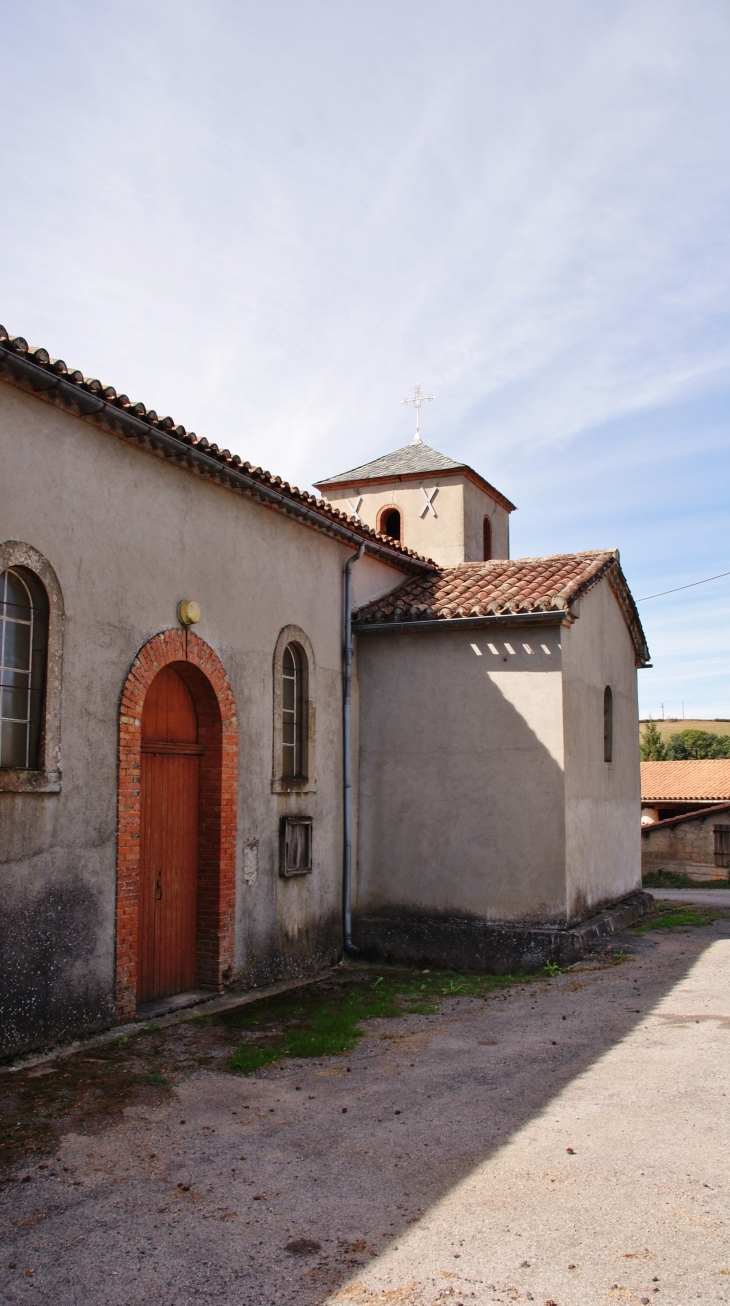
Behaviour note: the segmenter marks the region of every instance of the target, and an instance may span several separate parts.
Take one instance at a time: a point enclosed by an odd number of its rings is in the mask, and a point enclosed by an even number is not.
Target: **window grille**
[[[304,773],[304,712],[305,704],[303,655],[296,644],[288,644],[284,652],[282,667],[282,774],[284,778],[301,777]]]
[[[613,739],[613,700],[611,686],[606,686],[604,693],[604,762],[608,763],[612,763]]]
[[[11,567],[0,573],[0,767],[7,769],[30,770],[39,768],[40,759],[46,666],[48,622],[48,599],[43,585],[33,572],[24,567]]]
[[[280,872],[285,877],[309,873],[312,868],[312,818],[307,816],[283,816],[281,820],[281,849]]]
[[[714,842],[714,860],[715,866],[722,868],[730,868],[730,825],[724,824],[713,826]]]

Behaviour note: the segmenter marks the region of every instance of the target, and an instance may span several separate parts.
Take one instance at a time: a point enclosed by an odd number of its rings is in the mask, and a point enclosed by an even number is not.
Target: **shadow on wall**
[[[358,666],[361,700],[369,703],[360,725],[360,826],[357,912],[362,916],[430,918],[565,924],[566,914],[564,772],[543,739],[549,739],[557,756],[562,748],[562,696],[559,633],[550,629],[530,638],[531,654],[508,632],[483,638],[472,636],[443,632],[359,637]],[[541,739],[526,717],[539,724]]]
[[[3,908],[0,918],[0,973],[3,977],[3,989],[0,998],[0,1054],[12,1055],[50,1043],[54,1044],[112,1024],[113,1000],[109,983],[100,983],[94,962],[95,944],[101,932],[101,913],[98,899],[80,877],[70,877],[62,883],[48,886],[34,899],[28,894]]]

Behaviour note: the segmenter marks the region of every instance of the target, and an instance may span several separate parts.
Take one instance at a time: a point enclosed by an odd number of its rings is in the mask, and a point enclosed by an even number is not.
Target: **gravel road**
[[[565,974],[480,998],[442,999],[438,1014],[368,1022],[366,1038],[348,1056],[272,1066],[250,1078],[207,1069],[182,1080],[173,1095],[132,1104],[118,1119],[94,1132],[64,1134],[50,1156],[33,1158],[4,1178],[0,1198],[3,1239],[0,1290],[2,1302],[86,1306],[179,1306],[210,1301],[243,1306],[427,1306],[526,1301],[563,1306],[650,1302],[674,1306],[730,1300],[727,1044],[730,1033],[730,920],[689,932],[623,936],[629,959],[605,966],[582,963]]]

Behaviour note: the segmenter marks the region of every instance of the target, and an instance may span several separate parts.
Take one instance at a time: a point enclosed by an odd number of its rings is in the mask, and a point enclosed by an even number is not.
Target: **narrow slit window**
[[[48,630],[48,600],[44,586],[36,575],[26,567],[11,567],[0,573],[0,765],[3,769],[36,770],[41,764]]]
[[[492,527],[490,518],[486,515],[483,520],[483,560],[488,561],[492,559]]]
[[[608,763],[612,763],[613,741],[613,698],[610,686],[606,686],[604,693],[604,762]]]

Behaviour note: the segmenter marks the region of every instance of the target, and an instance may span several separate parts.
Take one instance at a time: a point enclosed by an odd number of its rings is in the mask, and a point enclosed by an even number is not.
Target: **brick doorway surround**
[[[173,663],[192,694],[198,716],[200,742],[206,746],[201,760],[198,870],[197,979],[201,987],[222,991],[233,978],[234,956],[238,728],[234,698],[224,667],[214,650],[192,631],[174,629],[159,633],[141,647],[126,678],[120,701],[119,732],[116,958],[116,1020],[132,1020],[136,1014],[140,848],[141,719],[145,697],[154,678],[163,667]]]

